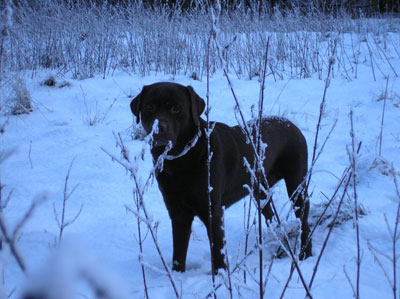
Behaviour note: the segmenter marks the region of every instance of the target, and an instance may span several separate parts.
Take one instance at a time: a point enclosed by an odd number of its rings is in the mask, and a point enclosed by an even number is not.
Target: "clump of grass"
[[[353,204],[349,198],[343,201],[342,207],[339,212],[335,219],[334,218],[335,213],[337,209],[339,203],[337,198],[333,201],[331,203],[327,200],[320,203],[313,204],[312,212],[310,214],[310,223],[312,226],[316,224],[319,225],[324,225],[328,227],[334,226],[335,227],[342,225],[346,222],[354,219],[354,208]],[[362,204],[358,204],[358,216],[362,217],[368,214],[367,210]],[[317,220],[322,213],[326,208],[327,210],[323,216],[317,224]]]
[[[65,81],[60,82],[57,86],[58,86],[58,88],[70,87],[71,85],[71,83],[67,81],[63,80]]]
[[[66,87],[70,87],[71,85],[71,83],[65,80],[61,81],[60,81],[53,75],[49,75],[49,77],[42,82],[41,83],[42,86],[55,87],[62,88]]]
[[[49,77],[42,82],[42,86],[43,85],[47,86],[52,87],[56,86],[57,82],[54,76],[52,75],[49,76]]]
[[[14,93],[14,97],[10,100],[12,101],[11,114],[16,115],[24,114],[28,114],[33,111],[32,104],[32,99],[30,93],[27,88],[26,85],[25,80],[19,77],[15,80],[11,86]]]

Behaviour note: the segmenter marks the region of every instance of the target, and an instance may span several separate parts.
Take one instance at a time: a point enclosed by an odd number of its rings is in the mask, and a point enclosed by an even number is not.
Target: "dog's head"
[[[137,122],[140,122],[148,135],[151,131],[155,120],[158,120],[158,132],[153,135],[153,149],[158,148],[161,152],[170,140],[172,144],[172,148],[171,153],[179,152],[187,143],[196,134],[200,127],[200,116],[204,110],[205,106],[204,100],[198,95],[195,92],[191,86],[185,86],[175,83],[161,82],[145,86],[137,97],[133,99],[130,105],[132,112],[136,117]]]

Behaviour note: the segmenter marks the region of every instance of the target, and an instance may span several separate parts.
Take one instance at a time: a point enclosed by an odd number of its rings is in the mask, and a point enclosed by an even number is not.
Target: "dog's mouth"
[[[153,155],[157,157],[161,155],[166,154],[170,152],[172,146],[172,142],[168,140],[164,139],[153,139],[153,140],[151,144],[151,151]]]
[[[151,148],[153,149],[164,150],[169,143],[170,149],[174,146],[174,142],[169,137],[165,135],[162,135],[154,134],[151,143]]]
[[[154,139],[152,143],[152,148],[162,147],[165,148],[170,141],[171,140],[163,139]]]

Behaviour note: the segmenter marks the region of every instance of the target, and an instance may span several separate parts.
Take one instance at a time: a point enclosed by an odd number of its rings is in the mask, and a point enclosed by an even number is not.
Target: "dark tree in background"
[[[220,0],[223,9],[227,11],[231,11],[238,8],[242,9],[258,7],[260,11],[265,11],[274,8],[278,8],[283,10],[290,9],[299,9],[306,13],[316,9],[320,12],[329,13],[336,13],[342,11],[357,16],[361,14],[369,16],[381,13],[399,13],[400,0]],[[206,7],[210,5],[214,4],[215,0],[105,0],[57,0],[69,3],[86,3],[90,5],[107,5],[118,6],[116,5],[127,6],[135,1],[141,3],[148,8],[153,8],[162,5],[179,8],[185,10],[201,5]],[[13,0],[14,5],[18,6],[21,3],[29,3],[33,6],[40,2],[40,0]],[[0,9],[4,6],[5,1],[0,1]]]

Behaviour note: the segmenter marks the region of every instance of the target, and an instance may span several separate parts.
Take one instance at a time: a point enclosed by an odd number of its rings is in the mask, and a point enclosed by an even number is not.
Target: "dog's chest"
[[[203,205],[202,201],[207,198],[207,176],[204,176],[203,171],[194,169],[193,171],[177,172],[170,173],[164,172],[158,174],[157,179],[158,185],[167,206],[169,205],[190,207],[191,210],[198,210]]]

